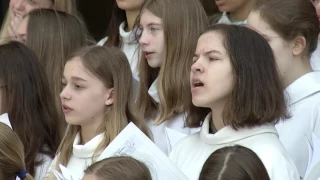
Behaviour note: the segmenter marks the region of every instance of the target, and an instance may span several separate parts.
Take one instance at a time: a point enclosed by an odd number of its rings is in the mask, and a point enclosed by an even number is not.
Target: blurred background
[[[83,18],[87,25],[88,29],[90,33],[96,40],[100,40],[102,38],[106,36],[106,32],[109,22],[111,14],[113,4],[116,3],[116,0],[77,0],[77,3],[78,9]],[[200,0],[205,8],[206,11],[208,15],[212,15],[219,11],[218,10],[215,4],[215,0]],[[10,0],[0,0],[0,25],[2,25],[8,6]]]

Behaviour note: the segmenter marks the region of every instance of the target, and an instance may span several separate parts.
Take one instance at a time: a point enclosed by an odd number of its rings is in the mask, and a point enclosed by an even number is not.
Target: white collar
[[[311,72],[309,73],[308,73],[299,78],[292,83],[285,89],[285,93],[287,97],[290,105],[294,104],[307,97],[316,93],[320,92],[320,72]]]
[[[79,158],[91,158],[94,154],[96,150],[104,138],[104,134],[103,133],[96,136],[88,142],[87,143],[83,145],[79,145],[80,141],[80,133],[78,132],[75,138],[73,145],[73,155]]]
[[[128,32],[127,32],[124,30],[126,22],[122,22],[119,27],[119,32],[122,39],[122,42],[125,43],[136,43],[136,41],[135,34],[136,30],[132,30]]]
[[[158,78],[155,79],[155,80],[149,88],[148,93],[158,104],[160,102],[158,93],[157,89],[158,91],[157,87],[158,83]]]
[[[227,144],[231,143],[253,136],[260,134],[264,134],[269,133],[276,134],[278,137],[278,134],[273,124],[268,124],[257,127],[247,128],[241,128],[236,131],[230,126],[226,126],[221,129],[214,134],[210,134],[209,131],[210,124],[211,118],[211,113],[209,113],[206,117],[201,128],[200,132],[200,136],[203,141],[208,144],[214,145],[223,144]]]

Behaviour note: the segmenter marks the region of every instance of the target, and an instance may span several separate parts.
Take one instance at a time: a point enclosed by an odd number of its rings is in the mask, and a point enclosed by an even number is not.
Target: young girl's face
[[[281,80],[284,81],[286,74],[290,71],[292,63],[293,56],[293,52],[291,42],[288,42],[281,37],[278,33],[273,30],[269,24],[262,19],[259,12],[252,11],[249,15],[247,21],[248,26],[253,29],[259,33],[267,40],[273,51],[276,59],[279,70],[280,70]]]
[[[190,79],[191,88],[192,96],[192,101],[195,106],[212,108],[217,104],[221,104],[225,103],[228,97],[231,92],[233,85],[233,74],[229,55],[225,48],[224,43],[223,36],[218,32],[209,32],[200,36],[198,40],[196,51],[193,60],[193,64],[191,68]]]
[[[229,12],[231,13],[242,7],[251,0],[215,0],[215,2],[221,12]]]
[[[43,8],[51,8],[52,6],[52,2],[49,0],[10,0],[9,9],[10,7],[11,15],[10,13],[11,18],[19,17],[21,18],[26,15],[33,10]]]
[[[144,1],[145,0],[116,0],[118,7],[123,10],[128,11],[139,11]]]
[[[27,38],[27,32],[28,20],[29,20],[28,16],[24,18],[20,24],[17,31],[17,38],[18,38],[17,40],[23,43],[25,43]]]
[[[164,53],[164,33],[162,24],[162,20],[158,17],[156,16],[148,10],[145,10],[142,14],[140,20],[140,27],[142,31],[141,38],[140,36],[139,42],[141,46],[143,53],[144,56],[147,60],[150,67],[155,68],[161,67],[162,61],[163,63]]]
[[[64,87],[60,95],[62,106],[63,111],[65,115],[65,118],[68,124],[84,126],[82,125],[96,125],[97,128],[103,121],[105,116],[106,106],[111,105],[113,102],[112,98],[113,88],[107,89],[101,80],[91,73],[83,66],[82,61],[80,57],[75,57],[66,63],[64,70],[63,76],[62,83]]]

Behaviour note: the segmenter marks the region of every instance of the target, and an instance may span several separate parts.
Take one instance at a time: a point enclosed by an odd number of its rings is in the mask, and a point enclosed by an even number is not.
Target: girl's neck
[[[247,18],[251,10],[252,5],[252,1],[250,0],[245,4],[243,5],[237,10],[233,12],[229,12],[229,14],[228,12],[230,20],[235,21],[245,21]]]
[[[103,117],[99,118],[98,117],[94,117],[89,121],[91,122],[83,125],[81,125],[80,134],[81,139],[80,144],[84,145],[85,144],[91,140],[96,136],[102,132],[99,131],[100,125],[101,125],[103,121]]]
[[[126,11],[126,14],[127,24],[125,28],[125,32],[126,30],[127,32],[132,30],[134,26],[134,24],[138,15],[139,15],[139,11],[138,10],[136,11]]]
[[[209,125],[213,128],[211,129],[214,129],[218,131],[224,127],[226,126],[223,121],[223,112],[224,106],[222,107],[217,107],[211,108],[212,113],[211,114],[211,125]]]
[[[304,75],[313,71],[310,63],[310,59],[307,57],[303,58],[301,57],[297,57],[291,62],[293,62],[287,73],[283,75],[284,77],[282,78],[284,87],[286,88],[296,80],[303,76]]]

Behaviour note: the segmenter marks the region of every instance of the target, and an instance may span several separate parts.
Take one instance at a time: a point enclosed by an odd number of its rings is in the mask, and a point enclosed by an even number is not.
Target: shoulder
[[[252,150],[256,153],[263,163],[267,170],[269,175],[270,176],[272,180],[284,180],[282,179],[298,180],[300,179],[298,171],[292,160],[290,158],[284,148],[281,144],[275,144],[267,143],[265,144],[261,144],[258,146],[252,148]]]
[[[191,152],[197,148],[194,147],[200,148],[196,145],[201,144],[202,141],[200,137],[200,133],[198,132],[193,134],[192,134],[180,140],[175,146],[171,152],[169,156],[170,159],[174,161],[178,161],[179,157],[180,156],[184,156],[185,151],[186,152],[189,153],[193,153]]]
[[[97,44],[99,46],[103,46],[106,42],[108,39],[108,37],[104,37],[104,38],[100,40]]]

